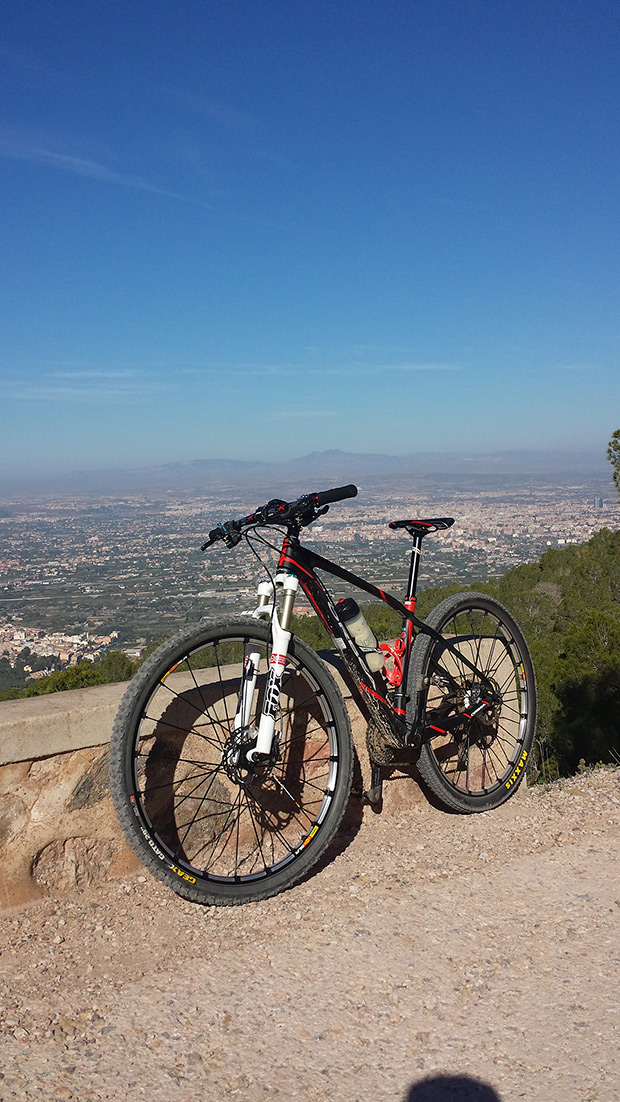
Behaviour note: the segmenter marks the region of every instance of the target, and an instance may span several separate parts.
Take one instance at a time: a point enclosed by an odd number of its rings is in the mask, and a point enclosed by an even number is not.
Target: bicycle
[[[381,799],[382,766],[405,754],[415,761],[423,781],[445,807],[465,813],[494,809],[511,796],[522,781],[534,734],[536,699],[534,671],[524,636],[508,611],[486,595],[466,591],[442,601],[423,623],[414,615],[422,539],[455,523],[451,517],[395,520],[388,525],[413,537],[405,602],[302,545],[299,534],[334,503],[358,495],[354,485],[304,495],[292,502],[274,499],[244,518],[225,522],[211,531],[202,551],[221,541],[231,550],[244,540],[264,565],[263,547],[279,553],[277,570],[258,586],[257,608],[225,624],[199,623],[182,629],[158,647],[145,662],[126,691],[115,722],[110,757],[111,788],[120,825],[136,854],[155,876],[190,901],[227,905],[265,899],[293,885],[316,864],[337,831],[350,797],[354,756],[350,720],[340,691],[325,661],[290,630],[296,594],[300,586],[331,638],[366,709],[372,778],[366,799],[375,804]],[[402,614],[402,632],[393,644],[378,645],[355,601],[334,599],[317,575],[318,569],[354,586]],[[286,529],[277,547],[264,532],[278,526]]]

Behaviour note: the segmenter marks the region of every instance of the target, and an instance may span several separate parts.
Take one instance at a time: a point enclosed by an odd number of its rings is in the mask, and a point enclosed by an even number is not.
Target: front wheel
[[[505,607],[485,595],[465,592],[443,600],[425,621],[442,639],[420,633],[414,645],[408,679],[408,721],[422,740],[418,769],[429,788],[446,807],[463,812],[485,811],[498,806],[511,796],[523,778],[534,734],[536,710],[536,691],[534,671],[528,647],[518,626]]]
[[[316,863],[332,838],[345,811],[351,785],[353,754],[349,717],[335,682],[318,657],[300,639],[291,639],[279,700],[270,703],[275,712],[275,734],[270,757],[256,762],[252,758],[269,669],[270,637],[268,625],[250,619],[217,626],[197,625],[181,631],[161,645],[144,664],[126,691],[117,716],[111,743],[110,770],[112,794],[121,826],[135,852],[156,877],[190,900],[213,904],[236,904],[267,898],[291,886]],[[237,718],[243,700],[247,721],[241,728]]]

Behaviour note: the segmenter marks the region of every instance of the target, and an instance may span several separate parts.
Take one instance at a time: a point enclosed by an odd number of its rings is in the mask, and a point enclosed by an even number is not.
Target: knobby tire
[[[334,679],[316,654],[299,639],[292,637],[276,715],[277,738],[271,761],[255,765],[244,755],[251,748],[263,702],[270,650],[269,625],[249,618],[220,625],[198,624],[180,631],[164,643],[148,658],[128,688],[118,712],[111,741],[110,770],[112,795],[121,827],[138,857],[155,876],[186,899],[207,904],[233,905],[268,898],[293,885],[319,860],[337,830],[350,796],[354,750],[348,713]],[[233,728],[244,675],[244,659],[252,652],[261,656],[249,725],[242,733]]]
[[[417,718],[417,730],[422,739],[418,768],[423,781],[443,805],[459,812],[479,812],[498,807],[514,793],[524,777],[534,735],[536,712],[536,689],[534,671],[526,641],[512,616],[502,605],[487,596],[471,592],[451,596],[436,606],[425,622],[442,636],[442,641],[421,633],[414,643],[408,678],[408,719],[411,726]],[[485,683],[470,670],[461,657],[466,658],[491,681],[499,702],[491,709],[481,708],[473,718],[468,718],[485,696]]]

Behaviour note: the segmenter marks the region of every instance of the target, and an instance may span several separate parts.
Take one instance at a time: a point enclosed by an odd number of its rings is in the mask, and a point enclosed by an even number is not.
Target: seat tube
[[[397,714],[404,716],[406,705],[408,671],[413,635],[413,622],[407,618],[403,618],[402,631],[402,638],[404,647],[402,679],[395,694],[394,707]],[[413,542],[411,554],[406,594],[404,602],[405,608],[412,613],[415,609],[417,586],[421,553],[422,536],[416,534],[412,536]]]

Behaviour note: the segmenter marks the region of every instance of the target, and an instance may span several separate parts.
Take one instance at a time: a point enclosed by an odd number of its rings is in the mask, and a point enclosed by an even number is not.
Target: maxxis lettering
[[[521,758],[517,767],[507,782],[505,782],[505,786],[508,790],[514,785],[521,773],[524,767],[528,754],[525,749],[522,754]]]

